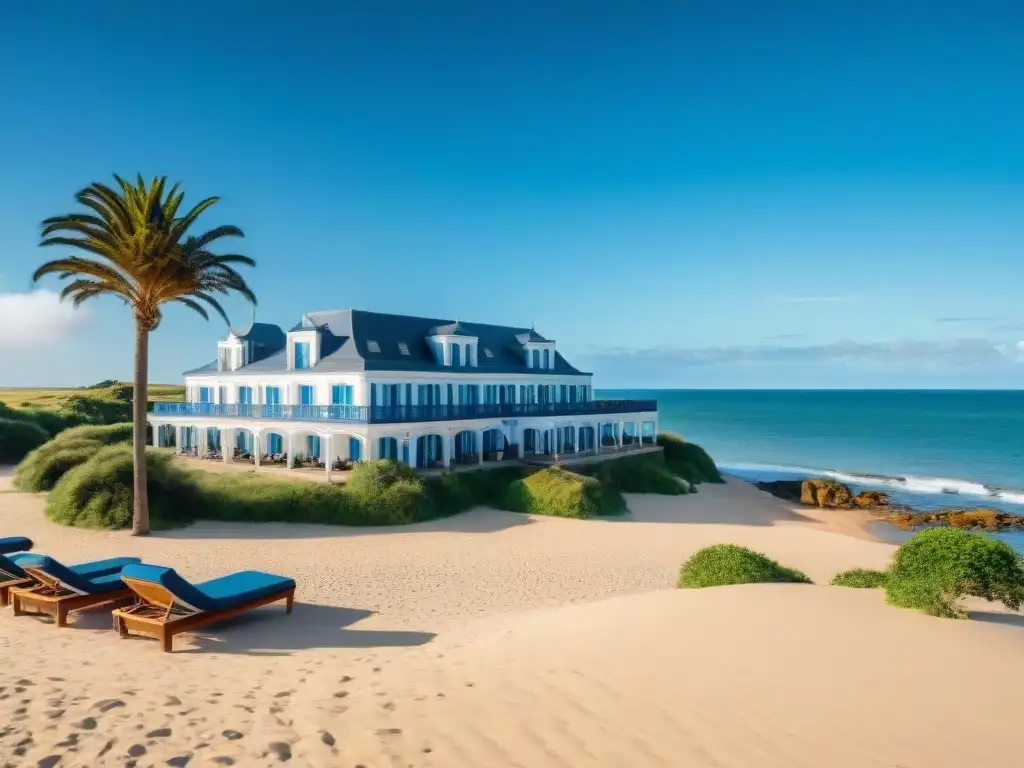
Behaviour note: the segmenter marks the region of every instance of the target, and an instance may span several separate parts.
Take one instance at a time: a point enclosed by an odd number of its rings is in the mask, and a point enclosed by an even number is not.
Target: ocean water
[[[829,475],[856,488],[873,488],[889,493],[893,501],[920,509],[985,506],[1024,515],[1024,391],[955,391],[615,390],[598,391],[600,397],[652,397],[658,399],[661,430],[676,432],[706,448],[723,471],[752,480],[790,479],[816,475]],[[1004,537],[1024,548],[1024,535],[1012,533]]]

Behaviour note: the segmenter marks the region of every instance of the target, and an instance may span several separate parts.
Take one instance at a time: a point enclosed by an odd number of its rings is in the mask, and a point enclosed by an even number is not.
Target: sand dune
[[[709,543],[732,541],[761,549],[823,582],[843,567],[885,565],[893,547],[872,541],[857,520],[795,510],[745,484],[734,482],[687,498],[630,497],[631,518],[586,522],[536,518],[486,510],[412,528],[352,530],[313,526],[204,524],[142,540],[121,533],[76,531],[52,525],[42,517],[42,498],[0,492],[0,532],[30,535],[39,549],[69,561],[134,553],[198,579],[252,566],[294,575],[300,585],[293,617],[277,606],[182,639],[170,656],[145,639],[121,640],[109,628],[109,612],[84,613],[71,629],[57,630],[44,620],[0,614],[0,657],[9,673],[0,677],[0,760],[14,766],[198,765],[421,766],[658,766],[1019,766],[1013,721],[1024,703],[1024,619],[990,608],[972,622],[944,621],[890,608],[879,593],[800,585],[761,585],[694,591],[672,590],[682,557]]]

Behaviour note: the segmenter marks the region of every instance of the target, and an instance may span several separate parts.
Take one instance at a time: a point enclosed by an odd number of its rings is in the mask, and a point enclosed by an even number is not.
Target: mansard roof
[[[587,375],[570,364],[556,351],[553,369],[532,369],[527,367],[523,345],[531,341],[550,341],[532,329],[347,309],[306,313],[311,326],[300,324],[295,330],[315,327],[320,333],[320,356],[312,371],[319,373],[377,371],[408,371],[449,373],[453,372],[487,374],[529,373],[533,375]],[[428,340],[433,335],[458,335],[475,337],[478,341],[477,366],[468,368],[451,368],[438,363]],[[280,347],[232,373],[288,373],[283,331],[278,326],[268,326],[280,333]],[[192,374],[217,372],[217,362],[213,362],[185,373]]]

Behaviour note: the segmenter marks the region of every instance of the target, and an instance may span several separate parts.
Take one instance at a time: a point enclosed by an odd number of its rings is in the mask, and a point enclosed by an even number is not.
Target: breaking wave
[[[1024,505],[1024,489],[1004,488],[956,478],[873,474],[807,467],[743,463],[719,465],[721,470],[747,479],[765,480],[778,479],[794,479],[810,477],[829,477],[850,485],[915,495],[938,495],[968,497],[959,502],[945,497],[941,503],[947,506],[976,506],[982,500],[995,501],[1003,505]]]

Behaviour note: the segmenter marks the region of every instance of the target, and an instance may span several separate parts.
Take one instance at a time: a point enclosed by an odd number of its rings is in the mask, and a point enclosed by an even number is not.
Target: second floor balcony
[[[657,401],[649,399],[619,399],[582,402],[477,404],[355,406],[351,405],[266,405],[246,404],[180,403],[154,402],[153,416],[227,418],[379,424],[543,416],[592,415],[600,416],[633,413],[651,413],[657,411]]]

